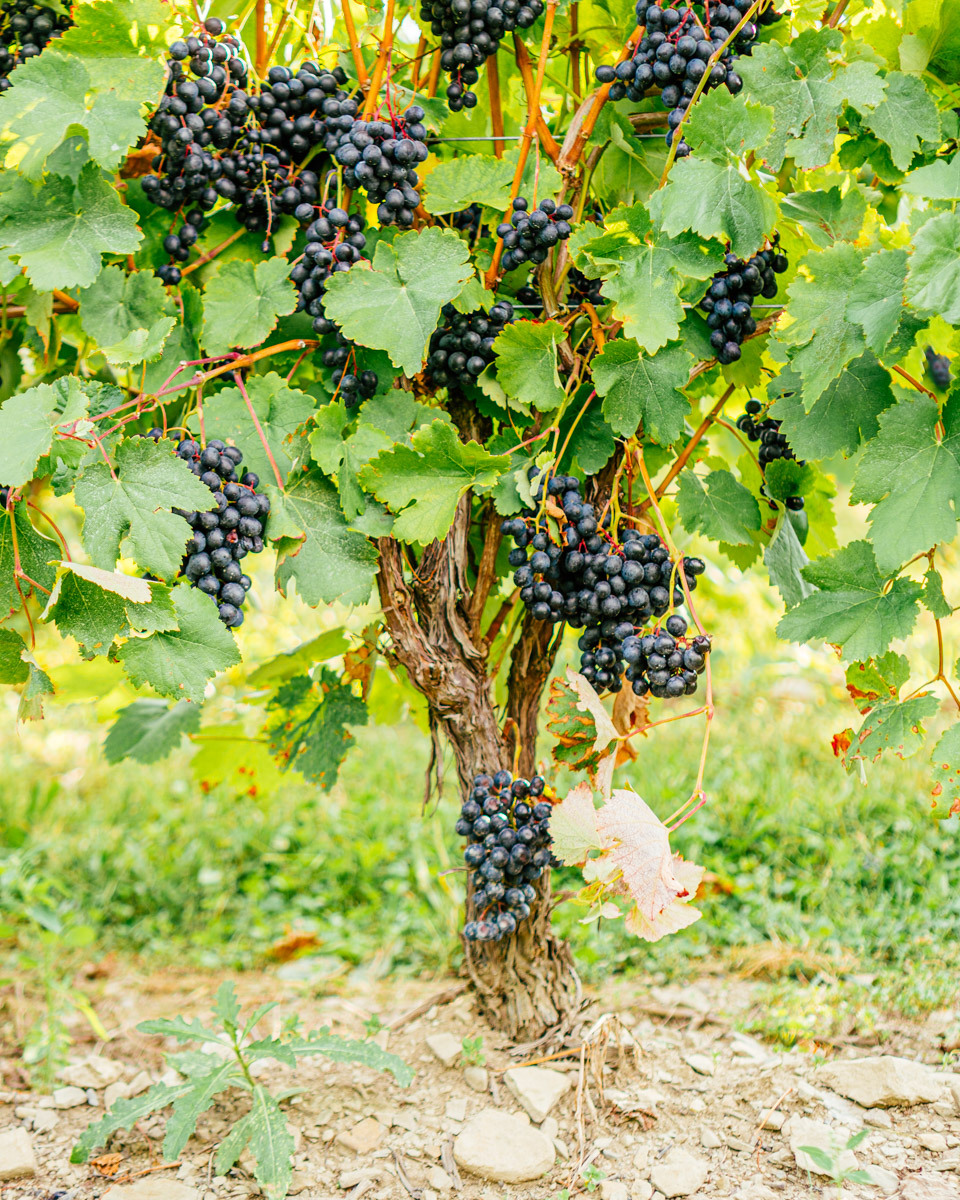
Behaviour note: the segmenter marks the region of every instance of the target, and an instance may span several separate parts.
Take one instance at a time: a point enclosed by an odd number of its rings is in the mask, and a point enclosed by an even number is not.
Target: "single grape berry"
[[[949,388],[952,377],[950,369],[950,361],[946,356],[937,354],[931,346],[927,346],[925,350],[925,356],[930,377],[936,389],[945,393]]]

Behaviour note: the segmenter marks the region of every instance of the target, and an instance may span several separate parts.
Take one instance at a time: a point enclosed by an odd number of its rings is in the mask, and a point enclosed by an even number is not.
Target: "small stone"
[[[658,1106],[666,1101],[664,1096],[653,1088],[645,1088],[635,1092],[634,1107],[646,1112],[656,1115]]]
[[[877,1109],[869,1109],[863,1114],[864,1124],[875,1128],[892,1129],[893,1123],[890,1113],[884,1109],[875,1108]]]
[[[440,1032],[435,1034],[428,1035],[426,1039],[426,1045],[435,1056],[447,1067],[452,1067],[460,1058],[462,1054],[462,1042],[448,1032]]]
[[[797,1165],[803,1170],[819,1175],[831,1175],[802,1149],[808,1147],[817,1148],[830,1157],[836,1171],[855,1171],[859,1165],[853,1151],[844,1149],[848,1136],[847,1131],[839,1131],[821,1122],[793,1115],[784,1126],[783,1132],[787,1137]]]
[[[338,1144],[358,1154],[368,1154],[378,1147],[386,1131],[375,1118],[370,1117],[365,1119],[348,1131],[344,1131],[337,1134],[335,1139]]]
[[[540,1125],[540,1131],[551,1140],[556,1140],[559,1136],[560,1130],[558,1121],[552,1117],[547,1117]]]
[[[558,1071],[546,1068],[534,1067],[519,1067],[507,1071],[503,1077],[508,1088],[534,1122],[542,1122],[549,1114],[555,1105],[571,1086],[570,1077]]]
[[[59,1118],[56,1113],[50,1110],[37,1110],[32,1118],[31,1123],[34,1132],[39,1133],[51,1132],[59,1124]]]
[[[103,1102],[105,1108],[110,1109],[117,1100],[129,1098],[130,1094],[130,1085],[122,1081],[118,1081],[108,1086],[104,1092]]]
[[[931,1068],[911,1060],[889,1055],[881,1055],[849,1060],[840,1060],[826,1064],[819,1069],[818,1074],[820,1081],[840,1094],[867,1108],[933,1103],[940,1096],[940,1082]]]
[[[91,1055],[80,1061],[72,1064],[60,1071],[58,1077],[66,1084],[85,1089],[90,1088],[101,1090],[118,1081],[123,1075],[123,1066],[114,1060],[98,1055]]]
[[[705,1055],[693,1053],[684,1057],[684,1061],[695,1073],[705,1076],[713,1076],[715,1073],[716,1065],[713,1059]]]
[[[153,1082],[149,1074],[145,1071],[141,1070],[129,1081],[128,1088],[128,1097],[136,1097],[149,1089]]]
[[[102,1195],[101,1200],[200,1200],[200,1192],[194,1188],[172,1179],[154,1175],[127,1185],[116,1185],[109,1188]]]
[[[454,1159],[462,1169],[474,1175],[496,1182],[516,1183],[539,1178],[548,1172],[554,1164],[555,1152],[552,1142],[525,1120],[490,1108],[483,1110],[470,1120],[454,1141]]]
[[[338,1186],[344,1190],[352,1188],[367,1180],[374,1180],[380,1177],[381,1173],[379,1169],[375,1167],[353,1169],[342,1172],[338,1179]]]
[[[25,1129],[15,1128],[0,1133],[0,1182],[36,1176],[37,1164],[30,1137]]]
[[[641,1175],[646,1175],[649,1165],[649,1147],[645,1145],[641,1145],[637,1149],[632,1160],[634,1169]]]
[[[706,1180],[709,1173],[709,1163],[676,1146],[665,1157],[655,1164],[650,1174],[650,1179],[655,1188],[668,1198],[691,1195],[699,1190]]]
[[[450,1119],[463,1122],[466,1118],[467,1106],[467,1100],[463,1097],[450,1099],[446,1104],[445,1109],[445,1116]]]
[[[652,1184],[646,1180],[639,1180],[634,1184],[630,1194],[630,1200],[650,1200],[653,1195],[654,1191]]]
[[[82,1088],[75,1086],[69,1086],[53,1090],[52,1096],[56,1109],[69,1109],[87,1104],[87,1096]]]
[[[904,1178],[901,1185],[900,1200],[956,1200],[957,1193],[955,1184],[948,1184],[943,1179],[921,1174],[915,1174]]]
[[[899,1187],[899,1179],[895,1173],[882,1166],[871,1164],[864,1168],[869,1175],[873,1184],[879,1188],[883,1195],[894,1195]]]
[[[288,1191],[288,1195],[298,1195],[314,1185],[315,1181],[313,1177],[305,1171],[296,1168],[292,1173],[291,1179]]]
[[[439,1192],[447,1192],[453,1189],[455,1183],[440,1166],[435,1165],[430,1167],[426,1173],[426,1181],[429,1186]]]
[[[489,1077],[486,1068],[479,1066],[472,1065],[464,1068],[464,1080],[469,1087],[473,1090],[482,1093],[488,1092],[489,1088]]]
[[[701,1146],[707,1149],[719,1149],[723,1144],[721,1138],[713,1130],[706,1128],[702,1128],[700,1134],[700,1142]]]
[[[629,1193],[626,1185],[620,1181],[605,1179],[600,1182],[600,1194],[601,1200],[629,1200]]]
[[[766,1110],[761,1116],[760,1124],[761,1128],[771,1130],[778,1131],[782,1129],[786,1119],[785,1114],[779,1110]]]
[[[920,1133],[917,1140],[922,1148],[933,1153],[942,1153],[946,1151],[948,1147],[946,1139],[942,1134],[935,1132]]]

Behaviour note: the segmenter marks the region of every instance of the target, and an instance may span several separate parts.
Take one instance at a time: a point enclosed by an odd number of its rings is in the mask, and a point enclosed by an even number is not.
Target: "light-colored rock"
[[[945,1178],[923,1174],[915,1174],[907,1177],[902,1181],[899,1200],[957,1200],[957,1190],[955,1182],[948,1183]]]
[[[472,1065],[464,1068],[464,1080],[469,1087],[473,1090],[482,1093],[487,1093],[489,1089],[489,1076],[485,1067]]]
[[[656,1189],[668,1198],[691,1195],[699,1190],[706,1180],[709,1173],[709,1164],[704,1160],[690,1154],[678,1146],[669,1151],[667,1155],[654,1165],[650,1173],[650,1181]]]
[[[55,1089],[52,1094],[55,1107],[59,1109],[70,1109],[87,1103],[87,1098],[83,1089],[76,1086],[69,1086]]]
[[[551,1140],[557,1139],[560,1134],[559,1122],[554,1117],[547,1117],[540,1125],[540,1131]]]
[[[886,1168],[875,1164],[870,1164],[864,1168],[869,1175],[874,1185],[878,1187],[883,1195],[893,1195],[898,1191],[899,1185],[898,1175]]]
[[[110,1085],[105,1089],[103,1099],[104,1107],[110,1109],[117,1100],[128,1098],[130,1095],[130,1085],[123,1081],[119,1081]]]
[[[639,1090],[635,1093],[634,1106],[639,1109],[656,1115],[658,1106],[666,1101],[664,1096],[654,1088],[644,1088]]]
[[[15,1128],[0,1132],[0,1182],[36,1176],[37,1164],[30,1137],[24,1128]]]
[[[368,1154],[377,1148],[382,1140],[385,1132],[384,1128],[375,1118],[371,1117],[365,1119],[348,1131],[343,1131],[337,1134],[335,1139],[338,1144],[358,1154]]]
[[[375,1180],[381,1178],[383,1173],[381,1168],[374,1166],[370,1167],[358,1168],[342,1172],[338,1178],[338,1186],[345,1190],[352,1188],[367,1180]]]
[[[123,1075],[123,1066],[114,1060],[98,1055],[91,1055],[86,1058],[70,1065],[59,1072],[59,1078],[66,1084],[81,1088],[103,1089],[117,1082]]]
[[[893,1125],[892,1117],[886,1109],[868,1109],[863,1115],[864,1124],[875,1128],[888,1129],[892,1129]]]
[[[601,1181],[599,1191],[601,1200],[630,1200],[627,1187],[623,1182],[615,1180],[605,1179]]]
[[[432,1188],[441,1193],[445,1193],[451,1191],[454,1187],[454,1182],[440,1166],[435,1165],[430,1167],[426,1173],[426,1183]]]
[[[490,1108],[481,1111],[469,1121],[454,1141],[454,1158],[460,1168],[472,1174],[495,1182],[516,1183],[539,1178],[548,1172],[554,1164],[555,1152],[552,1142],[525,1120]]]
[[[909,1105],[936,1102],[940,1093],[940,1082],[931,1068],[911,1060],[888,1055],[846,1060],[840,1060],[823,1065],[818,1072],[818,1079],[827,1087],[867,1108]]]
[[[466,1119],[467,1107],[467,1100],[462,1097],[456,1097],[447,1101],[445,1108],[445,1116],[450,1119],[457,1121],[463,1121]]]
[[[59,1124],[59,1118],[55,1112],[50,1110],[40,1110],[38,1109],[32,1117],[31,1124],[33,1131],[37,1133],[45,1133],[50,1132]]]
[[[763,1129],[778,1131],[782,1130],[784,1124],[787,1118],[785,1113],[778,1109],[764,1110],[760,1116],[760,1127]]]
[[[948,1148],[947,1141],[941,1133],[935,1132],[926,1132],[918,1134],[918,1141],[921,1147],[926,1150],[933,1153],[944,1153]]]
[[[128,1184],[112,1186],[103,1193],[101,1200],[200,1200],[200,1192],[193,1188],[173,1179],[155,1175]]]
[[[857,1170],[858,1164],[854,1151],[843,1149],[850,1137],[845,1130],[838,1130],[819,1121],[793,1115],[785,1124],[783,1129],[798,1166],[803,1170],[818,1175],[831,1175],[804,1151],[804,1147],[812,1147],[820,1150],[831,1158],[835,1171]]]
[[[306,1171],[298,1169],[294,1169],[292,1173],[288,1194],[292,1196],[300,1194],[313,1187],[316,1181],[312,1175]]]
[[[642,1176],[648,1174],[650,1153],[649,1147],[645,1145],[641,1145],[636,1150],[632,1160],[634,1169]]]
[[[696,1053],[692,1053],[684,1056],[684,1060],[691,1069],[698,1074],[705,1076],[713,1076],[715,1073],[716,1065],[713,1059],[706,1055]]]
[[[537,1067],[518,1067],[505,1072],[504,1081],[508,1088],[534,1122],[542,1122],[549,1114],[558,1101],[571,1088],[571,1081],[567,1075],[552,1069]]]
[[[630,1200],[650,1200],[653,1195],[654,1191],[652,1184],[647,1180],[639,1180],[634,1184],[630,1194]]]
[[[960,1075],[948,1075],[941,1078],[941,1100],[951,1101],[955,1115],[960,1115]]]
[[[700,1145],[706,1149],[715,1149],[720,1148],[723,1144],[722,1140],[714,1130],[704,1127],[700,1133]]]
[[[462,1054],[462,1042],[449,1032],[444,1031],[426,1036],[426,1044],[430,1051],[447,1067],[453,1066],[460,1058]]]
[[[148,1090],[152,1085],[153,1081],[147,1071],[141,1070],[135,1074],[128,1084],[128,1096],[133,1097],[137,1096]]]

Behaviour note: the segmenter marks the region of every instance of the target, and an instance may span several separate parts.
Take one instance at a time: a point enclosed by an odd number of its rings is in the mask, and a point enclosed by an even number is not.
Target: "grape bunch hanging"
[[[760,25],[772,24],[782,17],[769,6],[753,20],[747,21],[722,53],[717,54],[752,6],[753,0],[735,0],[730,4],[703,3],[668,5],[659,0],[637,0],[635,8],[638,27],[644,28],[644,34],[631,57],[614,66],[602,65],[595,71],[598,82],[610,85],[609,99],[616,101],[624,99],[639,102],[651,88],[660,88],[661,103],[669,110],[666,142],[669,147],[677,137],[676,157],[685,157],[691,150],[677,130],[704,75],[708,77],[702,91],[724,84],[733,95],[742,90],[742,80],[735,70],[735,55],[748,55],[756,42]]]
[[[697,692],[698,676],[706,669],[706,659],[711,647],[710,639],[704,634],[686,638],[688,624],[681,615],[674,613],[666,621],[662,628],[657,627],[645,634],[624,639],[621,645],[622,655],[627,664],[624,676],[638,697],[648,693],[657,698],[676,698]],[[593,663],[589,663],[589,655],[585,653],[586,665],[582,664],[582,670],[596,665],[596,654]]]
[[[530,510],[502,522],[501,531],[515,541],[508,560],[515,569],[514,580],[526,609],[536,619],[583,629],[579,642],[582,674],[600,691],[618,692],[623,688],[624,664],[630,662],[625,648],[652,619],[659,619],[686,600],[678,572],[692,591],[705,567],[701,559],[686,556],[676,565],[657,534],[643,534],[632,528],[624,530],[619,545],[598,522],[595,507],[582,499],[579,481],[573,476],[554,476],[547,485],[547,495],[553,500],[549,516]],[[682,692],[673,683],[668,690],[642,670],[629,680],[635,693],[670,698],[695,691],[695,680],[685,677]],[[557,541],[551,537],[551,520],[560,533]],[[542,485],[536,501],[543,500]]]
[[[186,546],[181,574],[202,592],[216,600],[220,619],[231,629],[240,626],[244,621],[243,607],[252,581],[239,564],[249,554],[262,553],[265,521],[270,510],[269,496],[258,491],[259,477],[253,472],[238,472],[244,458],[241,450],[218,439],[210,439],[205,446],[188,436],[178,442],[175,452],[213,493],[214,505],[209,511],[172,510],[187,521],[193,532]],[[161,429],[153,429],[146,435],[158,441],[164,437]]]
[[[425,141],[426,129],[422,123],[425,113],[420,106],[412,105],[404,113],[387,120],[364,121],[355,119],[341,134],[334,158],[344,169],[344,184],[348,189],[365,191],[369,203],[378,204],[377,215],[381,225],[411,226],[421,198],[416,190],[420,179],[414,166],[429,157]]]
[[[421,0],[420,20],[430,25],[432,33],[441,39],[440,67],[452,79],[446,90],[448,106],[454,112],[475,107],[478,97],[469,89],[479,80],[479,69],[487,59],[496,52],[505,33],[531,27],[545,9],[541,0],[427,0]]]
[[[745,411],[737,421],[737,426],[751,442],[761,442],[757,457],[762,470],[770,463],[779,459],[797,461],[796,456],[789,444],[786,435],[782,433],[780,421],[770,417],[761,417],[763,407],[759,401],[751,399],[745,404]],[[804,501],[801,495],[788,497],[785,502],[787,508],[793,511],[801,511],[804,507]],[[800,467],[806,464],[802,461],[798,461]]]
[[[952,379],[950,368],[950,360],[945,356],[937,353],[929,344],[925,349],[925,357],[929,374],[934,385],[939,391],[944,392],[948,390]]]
[[[488,310],[480,309],[468,314],[459,313],[451,303],[442,308],[442,323],[434,332],[430,340],[424,374],[430,384],[461,392],[465,386],[473,385],[485,368],[495,360],[494,346],[497,336],[515,317],[513,304],[501,299]]]
[[[467,941],[495,941],[516,932],[518,924],[529,917],[536,892],[533,884],[551,864],[549,820],[553,806],[542,798],[545,784],[542,777],[534,776],[529,780],[514,777],[505,769],[492,774],[478,774],[456,825],[456,832],[469,840],[464,852],[464,862],[471,872],[473,917],[465,923],[463,934]]]
[[[46,6],[34,4],[27,0],[14,0],[0,4],[0,94],[11,86],[10,74],[21,63],[39,54],[50,41],[61,37],[74,23],[70,16]]]
[[[572,231],[570,223],[574,215],[573,208],[566,204],[557,205],[552,199],[543,199],[534,211],[528,211],[529,205],[525,198],[517,197],[513,202],[513,211],[510,222],[501,223],[497,229],[497,235],[503,242],[502,271],[507,272],[529,262],[537,265],[545,262],[550,250],[560,242],[569,238]]]
[[[762,250],[746,261],[729,252],[725,258],[725,269],[711,279],[706,295],[698,305],[707,316],[711,344],[721,365],[729,365],[740,359],[742,342],[756,330],[756,321],[752,314],[752,305],[756,295],[773,300],[778,290],[776,275],[787,271],[789,261],[779,248],[779,238],[776,234],[771,246]]]

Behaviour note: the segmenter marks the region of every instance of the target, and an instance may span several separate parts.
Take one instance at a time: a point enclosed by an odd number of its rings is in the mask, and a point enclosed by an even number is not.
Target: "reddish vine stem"
[[[441,50],[437,49],[432,56],[430,69],[428,77],[427,94],[429,98],[435,97],[437,92],[440,72],[441,56]]]
[[[520,38],[514,33],[515,57],[524,86],[526,96],[529,102],[534,90],[534,80],[531,62],[526,47]],[[537,132],[541,145],[550,158],[552,162],[556,163],[559,156],[560,148],[545,122],[538,101],[536,106],[537,116]]]
[[[892,369],[903,378],[917,390],[922,393],[939,402],[936,394],[925,386],[901,367],[896,364]]]
[[[321,344],[317,339],[300,339],[291,340],[244,355],[235,356],[221,366],[190,379],[173,387],[168,386],[154,394],[155,398],[191,387],[201,385],[229,371],[250,366],[256,362],[275,354],[295,349],[300,350],[315,349]]]
[[[241,227],[221,243],[206,252],[193,262],[181,269],[181,277],[185,276],[201,267],[216,257],[241,237],[248,232],[245,227]]]
[[[484,636],[484,641],[488,648],[494,641],[507,616],[516,604],[519,594],[519,589],[515,589],[511,596],[504,600],[491,622]]]
[[[357,35],[356,27],[353,16],[350,0],[342,0],[341,8],[348,37],[350,51],[353,60],[358,82],[361,88],[366,88],[368,81],[368,76],[361,52],[361,45]]]
[[[581,99],[580,60],[581,44],[579,40],[579,23],[578,0],[573,0],[570,12],[571,34],[570,52],[571,74],[571,85],[573,94],[578,103]]]
[[[579,161],[584,147],[592,133],[601,111],[608,97],[611,84],[605,84],[584,101],[575,117],[561,152],[557,165],[563,173],[570,172]],[[632,56],[634,48],[644,34],[644,27],[637,27],[629,37],[617,60],[618,64]]]
[[[278,489],[282,493],[284,489],[283,480],[265,435],[261,424],[239,373],[234,376],[236,384],[242,395],[251,418],[274,473]]]
[[[256,0],[256,10],[255,14],[256,26],[255,68],[258,75],[262,76],[269,60],[269,55],[266,24],[266,0]]]
[[[427,49],[427,40],[425,36],[421,35],[412,65],[411,74],[411,92],[416,93],[419,87],[419,78],[422,64],[422,60],[426,53]]]
[[[534,134],[537,129],[537,119],[556,7],[557,0],[548,0],[536,77],[533,92],[528,98],[527,122],[521,138],[520,151],[515,171],[505,220],[509,220],[513,210],[512,204],[519,194],[521,183]],[[485,278],[487,288],[492,291],[499,274],[499,268],[503,250],[503,240],[498,238],[490,267]]]
[[[491,120],[491,128],[494,139],[494,153],[497,158],[502,158],[504,151],[504,124],[503,120],[497,51],[486,60],[486,68]]]
[[[388,61],[389,62],[393,44],[393,30],[395,6],[395,0],[387,0],[384,22],[383,34],[365,102],[362,114],[362,119],[369,120],[376,106],[379,92]]]

